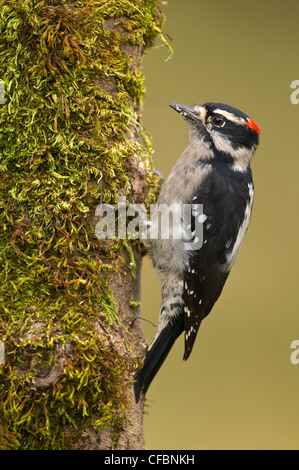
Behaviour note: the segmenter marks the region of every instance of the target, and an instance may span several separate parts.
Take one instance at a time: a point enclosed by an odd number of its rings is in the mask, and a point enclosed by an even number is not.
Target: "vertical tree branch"
[[[135,202],[147,204],[154,199],[155,183],[149,171],[152,165],[150,151],[141,140],[138,114],[144,92],[141,65],[142,55],[160,33],[161,17],[157,0],[83,0],[79,2],[34,0],[8,2],[0,0],[0,78],[5,82],[5,103],[0,106],[0,258],[1,274],[0,313],[0,339],[5,343],[5,364],[0,366],[0,449],[74,449],[143,448],[142,405],[135,406],[132,394],[132,371],[143,354],[145,340],[137,317],[139,312],[141,255],[129,240],[100,240],[95,236],[96,208],[100,203],[116,204],[119,194]]]

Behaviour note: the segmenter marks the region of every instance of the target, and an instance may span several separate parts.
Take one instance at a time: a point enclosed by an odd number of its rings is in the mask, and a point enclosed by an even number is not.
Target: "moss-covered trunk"
[[[5,84],[5,103],[0,105],[0,266],[0,339],[5,348],[5,362],[0,367],[0,449],[76,449],[143,448],[142,405],[136,406],[132,394],[132,371],[143,353],[144,338],[138,320],[140,253],[130,240],[100,240],[95,236],[96,208],[101,203],[115,204],[119,195],[127,196],[127,200],[146,204],[155,199],[154,177],[148,172],[151,167],[150,149],[142,142],[138,114],[144,90],[140,63],[142,54],[160,32],[161,17],[156,0],[0,0],[0,78]]]

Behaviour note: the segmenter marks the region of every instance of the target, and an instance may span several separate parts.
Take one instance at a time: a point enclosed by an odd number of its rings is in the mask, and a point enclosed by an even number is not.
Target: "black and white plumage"
[[[150,240],[151,245],[150,252],[154,268],[161,281],[162,302],[156,336],[146,355],[143,367],[136,373],[135,392],[136,401],[145,393],[178,336],[185,331],[185,343],[184,360],[188,359],[195,341],[201,321],[208,315],[219,296],[245,237],[251,214],[254,193],[250,162],[258,143],[259,127],[245,114],[233,107],[224,104],[212,102],[190,108],[173,103],[169,104],[186,119],[189,125],[189,143],[173,168],[162,189],[158,201],[158,207],[167,206],[183,207],[187,204],[191,205],[191,217],[186,221],[183,210],[173,216],[183,235],[180,239],[170,237],[166,239],[159,237]],[[198,227],[202,236],[202,245],[197,249]],[[158,220],[157,216],[152,222],[154,230]]]

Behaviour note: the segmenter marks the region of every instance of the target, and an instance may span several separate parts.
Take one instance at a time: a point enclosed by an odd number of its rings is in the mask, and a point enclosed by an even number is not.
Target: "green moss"
[[[140,306],[140,302],[138,301],[131,300],[130,303],[130,307],[133,308],[138,308]]]
[[[0,268],[0,339],[4,340],[6,348],[6,361],[0,373],[0,448],[51,449],[68,448],[76,427],[79,436],[81,430],[91,425],[99,432],[109,423],[116,437],[126,421],[125,410],[128,404],[122,378],[128,367],[128,358],[107,346],[109,326],[120,328],[116,306],[108,285],[109,271],[118,272],[123,257],[113,246],[102,243],[95,237],[93,217],[98,202],[115,203],[119,193],[130,189],[127,163],[137,155],[146,172],[152,165],[149,143],[126,137],[129,129],[139,128],[135,111],[140,106],[144,93],[143,76],[132,56],[127,57],[123,50],[124,44],[143,44],[144,50],[151,45],[156,35],[160,34],[161,20],[157,15],[157,2],[153,0],[134,1],[122,0],[80,0],[74,4],[61,0],[0,0],[0,78],[5,84],[5,104],[0,107]],[[35,380],[48,374],[59,361],[59,357],[64,357],[62,377],[50,387],[35,387]],[[134,270],[134,259],[129,241],[124,241],[124,249],[129,252],[132,274]],[[150,174],[146,179],[149,187],[155,183]],[[153,192],[148,195],[148,201],[153,201]],[[112,29],[109,20],[117,25]]]

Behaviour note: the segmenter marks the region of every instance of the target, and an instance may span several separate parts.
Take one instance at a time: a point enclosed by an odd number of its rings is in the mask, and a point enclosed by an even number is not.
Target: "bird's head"
[[[261,131],[258,125],[250,118],[246,114],[231,106],[215,102],[209,102],[203,105],[197,105],[191,108],[171,102],[169,105],[183,116],[189,122],[190,136],[190,142],[203,141],[211,147],[210,158],[217,158],[224,161],[231,162],[234,169],[244,171],[248,166],[259,141],[259,134]]]

